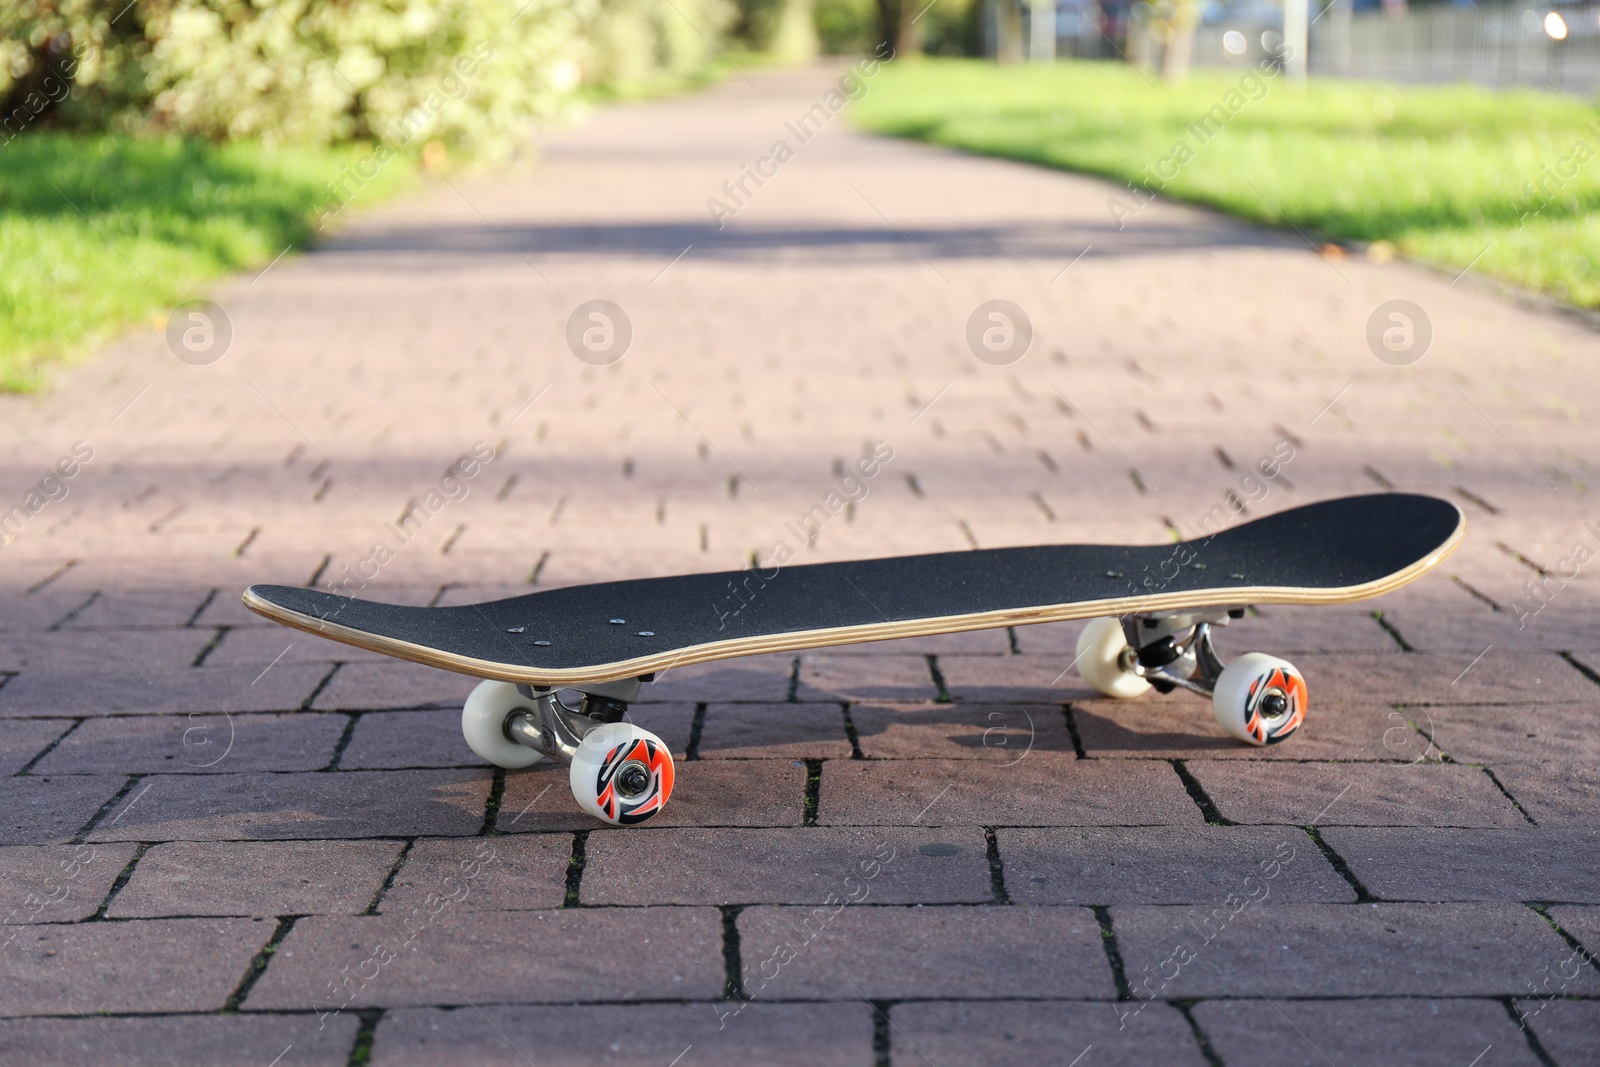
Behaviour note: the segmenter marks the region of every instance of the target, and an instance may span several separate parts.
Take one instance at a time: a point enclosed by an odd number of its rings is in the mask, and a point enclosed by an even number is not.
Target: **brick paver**
[[[0,1044],[17,1063],[50,1064],[59,1067],[94,1067],[109,1061],[153,1067],[187,1067],[196,1063],[219,1067],[258,1067],[278,1057],[309,1067],[345,1067],[361,1021],[353,1015],[319,1021],[316,1017],[185,1015],[164,1015],[151,1017],[83,1018],[44,1018],[0,1020]]]
[[[1487,774],[1477,768],[1436,763],[1254,763],[1220,762],[1196,765],[1193,772],[1224,818],[1243,823],[1277,823],[1331,825],[1404,825],[1514,827],[1527,825],[1527,820]]]
[[[813,759],[848,758],[852,753],[843,704],[728,704],[707,704],[696,753],[699,759],[738,759],[761,758]]]
[[[437,1004],[503,1003],[509,1000],[711,1000],[721,993],[724,981],[720,917],[715,909],[577,909],[465,914],[451,910],[450,900],[470,887],[440,880],[436,898],[406,911],[359,917],[312,916],[296,923],[246,1000],[247,1008],[293,1010]]]
[[[361,913],[373,901],[402,850],[399,842],[371,841],[278,841],[270,842],[170,842],[154,846],[142,856],[132,876],[110,904],[106,915],[118,918],[154,917],[173,914],[255,916]]]
[[[1133,1026],[1123,1026],[1113,1004],[1072,1002],[933,1002],[897,1004],[890,1017],[898,1041],[891,1062],[898,1067],[920,1063],[981,1063],[1004,1067],[1022,1067],[1043,1063],[1069,1063],[1080,1055],[1082,1062],[1130,1067],[1153,1063],[1197,1067],[1207,1062],[1186,1019],[1176,1010],[1161,1004],[1144,1012]]]
[[[872,829],[814,828],[761,830],[665,830],[639,834],[600,834],[589,837],[583,880],[583,901],[595,904],[705,904],[728,905],[758,903],[835,904],[841,901],[901,904],[991,902],[994,893],[984,834],[977,828],[916,828]],[[690,852],[700,858],[695,865],[679,865],[677,858]]]
[[[995,832],[1008,895],[1012,902],[1034,904],[1185,904],[1219,902],[1251,880],[1247,892],[1265,884],[1266,899],[1281,902],[1350,902],[1357,895],[1300,830],[1286,827],[1209,826],[1202,828],[1155,827],[1002,829]]]
[[[1555,966],[1570,957],[1573,951],[1533,909],[1511,904],[1401,904],[1253,906],[1248,896],[1256,889],[1241,883],[1229,902],[1206,908],[1159,908],[1140,906],[1111,909],[1125,968],[1136,997],[1357,996],[1381,968],[1386,992],[1415,996],[1507,996],[1525,989],[1546,965]],[[1568,993],[1600,993],[1600,973],[1588,972],[1573,979]]]
[[[869,758],[898,759],[931,757],[980,759],[1003,766],[1015,763],[1035,752],[1073,753],[1073,743],[1061,705],[974,704],[949,702],[910,705],[858,704],[850,708],[850,719],[858,735],[861,752]]]
[[[1600,908],[1559,905],[1550,909],[1550,915],[1571,937],[1575,938],[1590,957],[1600,957]]]
[[[598,1062],[626,1067],[660,1067],[682,1056],[681,1062],[736,1067],[755,1062],[782,1067],[861,1067],[872,1062],[873,1010],[865,1004],[771,1004],[755,1002],[744,1005],[674,1004],[486,1007],[479,1013],[407,1008],[389,1013],[374,1046],[374,1067],[445,1067],[464,1062],[502,1067],[524,1067],[530,1061],[551,1067],[585,1067]]]
[[[462,771],[398,771],[382,776],[367,772],[340,774],[224,774],[196,776],[162,775],[145,778],[91,834],[93,840],[225,840],[327,838],[473,832],[481,825],[483,804],[492,783],[485,770]],[[401,795],[410,799],[404,804],[395,803]]]
[[[0,892],[7,903],[0,925],[68,922],[86,919],[96,914],[117,878],[136,854],[137,846],[129,843],[0,847]]]
[[[1073,701],[1070,707],[1072,722],[1086,756],[1093,758],[1240,760],[1258,761],[1357,760],[1399,761],[1438,760],[1441,752],[1426,730],[1430,723],[1430,709],[1419,706],[1396,707],[1386,705],[1335,707],[1309,718],[1295,734],[1295,745],[1249,746],[1235,744],[1218,730],[1210,702],[1185,694],[1174,694],[1169,698],[1128,703],[1103,699]]]
[[[836,118],[718,229],[705,209],[839,73],[755,71],[701,95],[599,110],[580,126],[545,134],[536,166],[441,180],[349,222],[320,247],[208,293],[232,320],[232,348],[208,367],[174,360],[159,329],[136,332],[28,398],[0,398],[1,513],[81,440],[95,455],[0,551],[0,1060],[183,1063],[572,1064],[1073,1062],[1092,1063],[1475,1063],[1594,1063],[1600,999],[1593,834],[1600,825],[1600,582],[1565,565],[1577,540],[1593,547],[1598,342],[1590,325],[1412,265],[1322,259],[1299,237],[1156,202],[1116,229],[1103,182],[862,136]],[[1221,651],[1285,654],[1307,674],[1312,716],[1293,742],[1261,751],[1220,738],[1208,702],[1185,693],[1106,701],[1071,669],[1078,624],[1053,624],[669,668],[630,711],[679,755],[676,796],[650,827],[606,829],[577,810],[559,764],[497,775],[465,749],[457,712],[473,681],[266,625],[238,603],[247,583],[338,586],[397,603],[462,604],[570,583],[749,566],[781,541],[802,561],[1056,541],[1165,541],[1244,501],[1251,516],[1330,496],[1392,487],[1453,498],[1469,516],[1467,543],[1435,576],[1361,606],[1261,608],[1217,634]],[[965,341],[969,315],[990,298],[1023,306],[1036,333],[1026,357],[1006,367],[977,361]],[[1365,339],[1369,317],[1390,299],[1413,300],[1431,319],[1433,347],[1409,367],[1376,360]],[[576,306],[612,299],[632,321],[632,348],[610,367],[576,360],[563,339]],[[389,527],[480,440],[495,456],[401,545]],[[894,454],[806,544],[794,526],[880,440]],[[1174,973],[1173,937],[1250,900]],[[1244,481],[1257,459],[1287,448],[1278,479]]]
[[[956,994],[988,998],[1035,996],[1109,998],[1114,987],[1094,913],[1083,908],[1025,908],[849,906],[849,897],[817,908],[751,907],[738,917],[744,993],[758,999],[803,999],[866,1000],[946,998]]]
[[[112,764],[130,773],[229,773],[243,771],[318,771],[329,763],[349,721],[340,715],[194,713],[189,714],[88,718],[31,768],[37,774],[91,774]]]
[[[0,844],[44,844],[68,840],[126,785],[126,778],[102,775],[98,776],[12,777],[0,780]]]
[[[1139,825],[1198,824],[1202,814],[1186,794],[1182,781],[1169,765],[1155,761],[1124,767],[1078,760],[1063,755],[1041,752],[1008,765],[971,760],[838,761],[827,765],[821,779],[819,822],[832,825],[988,824],[993,825]]]
[[[384,913],[405,913],[416,908],[434,906],[429,897],[449,897],[452,907],[463,911],[556,908],[565,901],[572,843],[568,834],[502,836],[493,838],[421,839],[411,846],[378,907]]]
[[[0,734],[0,773],[13,774],[23,769],[39,757],[46,747],[67,732],[74,724],[73,720],[59,719],[36,719],[8,723]]]
[[[1520,899],[1600,904],[1600,835],[1594,830],[1535,830],[1423,829],[1400,827],[1328,827],[1321,834],[1373,896],[1390,900],[1448,901]]]
[[[1527,1019],[1528,1025],[1537,1035],[1545,1051],[1561,1064],[1579,1064],[1600,1061],[1600,1002],[1567,1000],[1531,1001],[1518,1001],[1516,1007]]]
[[[275,925],[269,920],[235,919],[163,919],[143,921],[33,925],[7,932],[5,951],[0,956],[0,1016],[81,1015],[90,1011],[120,1013],[214,1011],[222,1009],[257,951],[267,943]]]
[[[1540,826],[1592,829],[1600,825],[1600,771],[1593,762],[1554,761],[1547,763],[1509,763],[1496,769],[1498,778]]]
[[[1430,1067],[1457,1067],[1493,1053],[1496,1063],[1531,1067],[1541,1062],[1518,1031],[1518,1026],[1503,1004],[1493,1000],[1419,999],[1337,1000],[1273,999],[1268,1007],[1259,999],[1210,1001],[1197,1006],[1194,1013],[1220,1057],[1228,1064],[1310,1067],[1332,1063],[1391,1063],[1403,1046],[1405,1062]]]
[[[262,677],[264,665],[192,668],[189,664],[166,667],[143,667],[135,673],[135,664],[118,662],[104,676],[96,671],[69,670],[58,673],[25,671],[0,691],[0,714],[94,715],[175,713],[202,714],[294,710],[310,697],[328,669],[318,664],[281,664]]]

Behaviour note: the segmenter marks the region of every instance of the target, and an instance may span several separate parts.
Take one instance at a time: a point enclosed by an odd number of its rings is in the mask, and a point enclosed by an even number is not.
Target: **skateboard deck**
[[[540,687],[565,686],[644,677],[678,666],[740,656],[1043,622],[1262,604],[1342,604],[1384,594],[1425,574],[1456,548],[1464,534],[1464,516],[1455,504],[1431,496],[1395,493],[1340,498],[1301,506],[1237,525],[1202,539],[1147,546],[1069,544],[989,549],[632,580],[560,588],[476,605],[428,608],[383,604],[314,589],[259,584],[244,591],[246,606],[276,622],[374,652],[480,678]]]

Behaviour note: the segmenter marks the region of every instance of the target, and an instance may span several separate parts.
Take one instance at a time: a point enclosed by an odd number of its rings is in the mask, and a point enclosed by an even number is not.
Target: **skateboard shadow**
[[[1086,756],[1114,753],[1146,753],[1151,755],[1202,754],[1224,751],[1236,752],[1240,742],[1220,734],[1209,708],[1202,702],[1143,705],[1138,703],[1118,704],[1114,714],[1083,703],[1072,704],[1072,718]]]
[[[1029,752],[1074,754],[1075,748],[1063,707],[1057,704],[980,702],[917,702],[857,701],[844,704],[863,754],[870,757],[901,758],[976,758],[1005,763],[1014,762]]]

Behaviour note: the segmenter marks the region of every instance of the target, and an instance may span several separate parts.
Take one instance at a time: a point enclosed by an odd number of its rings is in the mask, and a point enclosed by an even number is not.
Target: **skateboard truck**
[[[1082,679],[1104,695],[1119,698],[1136,697],[1152,688],[1167,694],[1178,687],[1210,698],[1217,721],[1228,734],[1255,745],[1276,743],[1289,737],[1303,723],[1307,706],[1307,687],[1299,671],[1288,661],[1260,653],[1248,653],[1224,664],[1213,645],[1213,628],[1243,617],[1245,609],[1239,607],[1165,615],[1147,614],[1092,619],[1079,634],[1076,665]]]
[[[1125,669],[1144,678],[1159,692],[1166,693],[1180,687],[1208,697],[1213,695],[1216,683],[1225,666],[1213,647],[1212,628],[1244,616],[1244,608],[1233,608],[1215,612],[1160,616],[1130,616],[1121,623],[1128,646],[1123,658]]]
[[[478,683],[461,712],[463,733],[468,745],[480,756],[498,767],[520,770],[550,756],[568,764],[572,794],[584,810],[612,824],[627,825],[642,822],[658,813],[671,794],[675,775],[671,752],[660,738],[625,719],[628,704],[637,699],[642,683],[653,679],[652,675],[566,687],[581,694],[577,707],[568,706],[556,688],[489,680]]]
[[[622,721],[629,703],[637,699],[643,679],[635,678],[595,684],[578,689],[582,699],[577,708],[568,707],[553,688],[516,685],[517,693],[534,703],[534,710],[519,709],[504,719],[503,731],[507,739],[549,756],[571,763],[584,737],[593,730],[603,725]]]

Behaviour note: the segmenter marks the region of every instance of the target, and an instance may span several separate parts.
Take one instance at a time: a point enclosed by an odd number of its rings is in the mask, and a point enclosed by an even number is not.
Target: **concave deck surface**
[[[613,582],[563,588],[472,606],[423,608],[373,603],[315,589],[254,585],[243,594],[247,606],[274,621],[377,652],[479,677],[541,685],[561,685],[637,676],[695,662],[836,644],[1105,615],[1264,603],[1305,604],[1344,603],[1378,595],[1420,576],[1453,550],[1464,532],[1464,517],[1453,503],[1417,494],[1378,494],[1325,501],[1270,515],[1195,541],[1151,546],[1059,545],[981,550]]]

